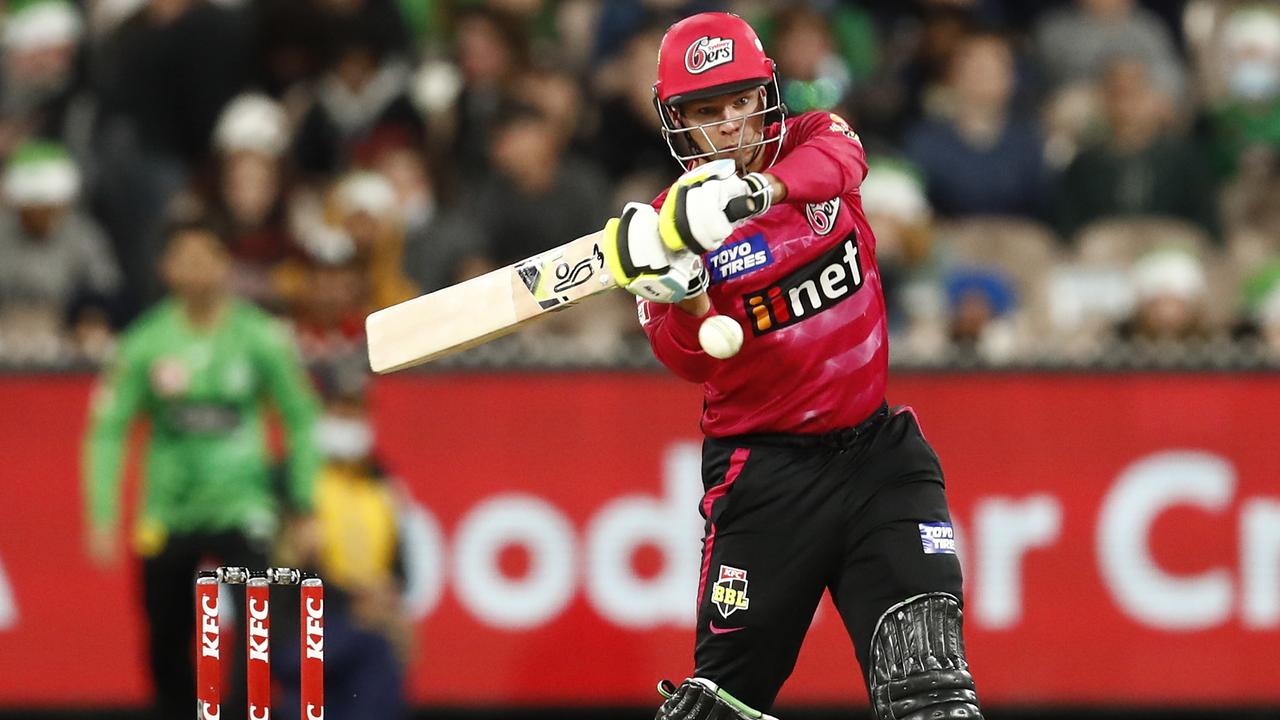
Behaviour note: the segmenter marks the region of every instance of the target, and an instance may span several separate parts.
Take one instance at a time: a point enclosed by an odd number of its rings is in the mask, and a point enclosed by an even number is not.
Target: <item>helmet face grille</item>
[[[697,162],[711,159],[718,155],[775,144],[772,157],[764,167],[772,166],[780,152],[785,135],[785,107],[781,102],[776,77],[772,77],[767,83],[760,85],[762,96],[762,108],[742,116],[699,124],[683,125],[679,111],[673,103],[662,103],[655,92],[654,102],[662,124],[662,135],[673,157],[682,169],[689,169]],[[709,131],[730,122],[747,123],[756,118],[762,118],[762,129],[767,128],[771,122],[779,122],[779,133],[771,138],[763,133],[758,140],[746,143],[746,132],[740,133],[738,144],[731,148],[709,151],[700,150],[693,137],[700,135],[705,147],[715,147]],[[712,96],[733,91],[733,88],[714,88],[708,93]],[[694,99],[686,96],[671,100],[685,100]],[[698,96],[708,96],[707,92],[699,92]]]
[[[691,16],[670,26],[663,37],[658,55],[657,78],[654,87],[654,102],[662,124],[662,133],[673,157],[685,170],[698,162],[727,153],[776,143],[769,165],[773,164],[780,153],[785,127],[785,109],[782,103],[774,63],[765,53],[757,33],[744,19],[732,13],[708,12]],[[762,88],[761,109],[743,117],[700,124],[687,124],[677,108],[685,102],[746,90],[755,87]],[[751,121],[758,117],[762,118],[765,129],[773,122],[781,123],[778,135],[748,142],[740,135],[738,146],[718,151],[702,151],[695,140],[699,136],[705,147],[713,147],[711,131],[728,122]]]

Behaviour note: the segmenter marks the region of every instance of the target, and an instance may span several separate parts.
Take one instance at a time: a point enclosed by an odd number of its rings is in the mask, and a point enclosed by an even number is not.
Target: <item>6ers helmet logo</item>
[[[661,42],[654,92],[659,105],[673,105],[701,97],[708,97],[738,88],[772,83],[774,79],[774,63],[766,55],[755,31],[740,17],[727,13],[699,13],[678,22],[668,29]]]
[[[762,101],[750,113],[741,118],[741,122],[768,127],[776,122],[777,132],[754,131],[740,135],[738,150],[772,145],[773,154],[765,166],[777,161],[786,135],[785,108],[781,102],[773,61],[767,57],[757,34],[745,20],[731,13],[709,12],[690,16],[670,26],[661,41],[654,92],[655,108],[662,124],[662,134],[675,160],[687,171],[695,161],[709,158],[718,153],[700,148],[697,140],[721,123],[736,121],[731,119],[702,122],[683,117],[681,106],[690,101],[759,89]]]
[[[685,52],[685,69],[692,74],[700,74],[712,68],[732,62],[734,57],[734,44],[733,39],[703,36],[694,41]]]

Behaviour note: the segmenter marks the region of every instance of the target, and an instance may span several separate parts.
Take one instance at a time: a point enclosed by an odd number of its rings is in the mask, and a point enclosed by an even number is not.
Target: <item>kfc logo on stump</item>
[[[688,72],[694,74],[700,74],[712,68],[732,62],[734,57],[734,43],[732,39],[715,37],[703,36],[694,41],[685,52],[685,67]]]

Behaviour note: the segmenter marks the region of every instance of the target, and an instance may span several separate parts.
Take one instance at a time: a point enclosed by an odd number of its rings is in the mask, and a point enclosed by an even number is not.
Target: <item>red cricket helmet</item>
[[[709,12],[691,16],[672,25],[664,35],[659,52],[657,80],[653,87],[655,101],[663,126],[663,135],[677,161],[686,169],[691,161],[712,156],[717,153],[700,151],[687,134],[701,131],[711,145],[706,129],[725,122],[775,114],[779,123],[785,116],[785,108],[780,101],[774,63],[764,52],[762,44],[753,28],[739,16],[729,13]],[[685,102],[748,89],[754,87],[762,88],[762,109],[744,117],[685,127],[676,106]],[[740,136],[739,148],[759,146],[776,141],[775,160],[782,143],[784,124],[776,137],[743,144],[745,133]]]

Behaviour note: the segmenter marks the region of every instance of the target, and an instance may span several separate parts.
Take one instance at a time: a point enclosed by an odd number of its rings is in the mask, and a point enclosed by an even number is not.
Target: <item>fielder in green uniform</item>
[[[160,718],[186,717],[194,704],[195,682],[190,648],[194,635],[193,578],[200,563],[265,568],[283,516],[289,516],[292,539],[316,534],[310,519],[318,457],[311,438],[318,405],[289,333],[277,320],[229,294],[230,257],[219,236],[209,227],[190,225],[172,230],[160,269],[173,295],[143,315],[123,335],[115,365],[106,373],[94,399],[85,451],[85,471],[90,555],[101,565],[111,564],[118,555],[119,490],[129,429],[135,418],[151,421],[144,468],[144,493],[135,534],[135,547],[143,559],[144,594],[150,634],[150,660]],[[265,404],[275,407],[283,424],[288,454],[283,481],[278,484],[264,426]],[[228,692],[222,707],[232,717],[245,711],[237,689]],[[221,638],[229,646],[223,661],[244,661],[231,632]],[[243,669],[230,677],[243,679]]]

